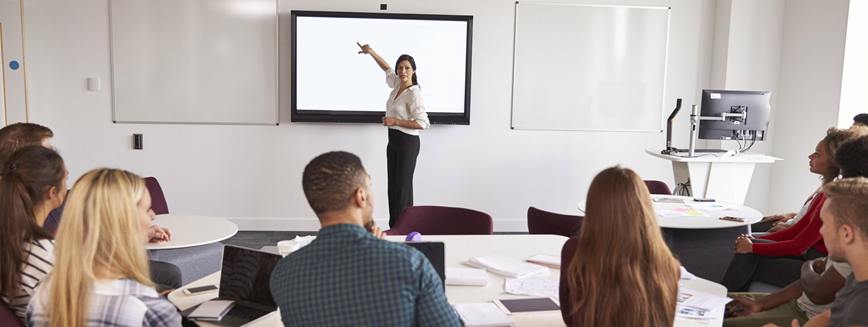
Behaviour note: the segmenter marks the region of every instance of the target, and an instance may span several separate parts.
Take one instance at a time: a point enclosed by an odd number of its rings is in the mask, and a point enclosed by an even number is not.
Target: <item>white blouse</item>
[[[394,69],[390,68],[385,72],[387,85],[394,90],[392,90],[386,104],[386,116],[402,120],[416,121],[423,129],[430,128],[430,123],[421,96],[421,89],[418,85],[414,85],[406,89],[396,98],[401,83],[400,79],[395,73]],[[401,127],[396,125],[387,128],[395,129],[410,135],[419,135],[419,130]]]

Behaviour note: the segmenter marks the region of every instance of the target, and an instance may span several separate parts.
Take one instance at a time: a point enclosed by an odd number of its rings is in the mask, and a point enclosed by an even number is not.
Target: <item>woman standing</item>
[[[664,240],[654,212],[649,192],[642,179],[632,170],[616,166],[603,171],[594,178],[588,192],[586,216],[582,224],[579,237],[568,240],[562,250],[562,265],[560,283],[561,312],[566,325],[570,327],[585,326],[672,326],[675,318],[679,272],[679,263],[673,256]]]
[[[387,84],[392,90],[386,104],[386,113],[382,120],[384,126],[388,127],[389,142],[387,148],[388,188],[390,218],[389,225],[393,228],[404,208],[413,205],[413,177],[417,159],[420,149],[420,143],[418,130],[427,129],[430,125],[422,100],[420,87],[417,80],[415,60],[412,56],[405,54],[398,57],[395,70],[367,44],[363,45],[357,43],[361,49],[358,54],[368,54],[372,56],[381,69],[385,72]]]

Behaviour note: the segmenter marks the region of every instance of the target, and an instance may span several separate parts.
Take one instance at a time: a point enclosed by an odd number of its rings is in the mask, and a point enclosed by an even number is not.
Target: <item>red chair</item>
[[[8,306],[5,301],[0,300],[0,326],[9,327],[19,327],[23,326],[20,321],[18,317],[14,314]]]
[[[491,235],[493,231],[493,224],[491,216],[485,213],[469,209],[462,208],[435,206],[412,206],[404,209],[399,217],[395,226],[391,229],[386,231],[386,235],[405,235],[415,231],[423,235]]]
[[[544,211],[531,206],[527,212],[527,221],[529,234],[547,234],[560,235],[568,237],[573,236],[577,236],[584,217],[580,216],[566,215]]]
[[[644,180],[646,186],[651,194],[666,195],[672,195],[671,191],[667,184],[661,181],[653,180]]]
[[[156,215],[167,214],[169,213],[167,202],[160,185],[156,178],[152,177],[144,177],[146,187],[151,195],[152,204],[152,208]]]

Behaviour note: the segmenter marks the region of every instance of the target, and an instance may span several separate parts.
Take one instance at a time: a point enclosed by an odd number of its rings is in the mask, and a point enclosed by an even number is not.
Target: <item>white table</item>
[[[425,235],[423,241],[441,241],[445,243],[445,267],[467,267],[460,263],[474,256],[483,256],[493,254],[498,254],[522,260],[539,253],[559,256],[567,237],[552,235],[480,235],[434,236]],[[488,302],[494,299],[523,298],[523,296],[505,294],[503,290],[505,278],[499,275],[489,273],[489,283],[487,287],[465,286],[446,286],[446,296],[450,303],[463,303]],[[219,285],[219,271],[170,293],[168,299],[180,309],[186,309],[216,296],[214,293],[191,296],[183,295],[183,288],[207,285]],[[517,326],[564,326],[561,316],[559,311],[540,315],[535,315],[523,317],[513,316]],[[679,283],[692,289],[722,296],[726,295],[726,289],[721,285],[700,278],[692,280],[683,280]],[[718,310],[719,316],[709,324],[699,324],[691,322],[676,320],[675,326],[681,327],[696,326],[721,326],[723,310]],[[270,326],[282,326],[279,312],[257,323],[253,327]],[[552,268],[550,275],[533,277],[533,279],[558,280],[560,271]],[[403,241],[405,236],[387,236],[388,241]],[[199,323],[203,326],[215,326],[207,323]]]
[[[759,211],[749,207],[726,202],[716,201],[716,203],[740,208],[736,210],[706,211],[707,217],[701,216],[667,217],[657,216],[658,225],[663,228],[686,229],[711,229],[741,227],[749,228],[751,224],[755,223],[761,220],[763,216]],[[654,210],[673,210],[679,208],[688,208],[687,204],[677,203],[653,202]],[[677,198],[682,199],[687,203],[695,203],[693,197],[664,195],[652,195],[652,198]],[[745,222],[737,222],[722,220],[718,219],[725,216],[729,216],[741,218],[745,218]],[[585,212],[586,200],[580,202],[577,206],[580,211]]]
[[[173,249],[197,246],[221,241],[233,236],[237,233],[238,229],[237,225],[225,219],[214,217],[191,215],[166,214],[164,215],[158,215],[152,224],[169,229],[172,234],[172,240],[168,242],[150,243],[146,245],[146,250],[154,250]]]
[[[660,149],[645,149],[646,153],[655,157],[671,161],[676,184],[690,182],[690,194],[697,197],[710,198],[743,205],[756,163],[769,164],[782,159],[765,155],[749,153],[725,157],[720,157],[721,154],[703,153],[698,153],[693,157],[687,157],[687,153],[680,153],[676,155],[662,154]]]

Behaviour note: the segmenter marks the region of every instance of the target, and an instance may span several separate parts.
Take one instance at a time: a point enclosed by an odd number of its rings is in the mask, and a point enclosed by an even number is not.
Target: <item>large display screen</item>
[[[470,124],[470,89],[472,16],[396,14],[292,11],[292,80],[291,121],[296,122],[334,122],[379,123],[384,114],[391,89],[386,85],[386,75],[370,55],[359,54],[360,49],[357,43],[367,44],[394,69],[399,55],[406,54],[413,56],[417,65],[416,73],[424,105],[432,124]]]

